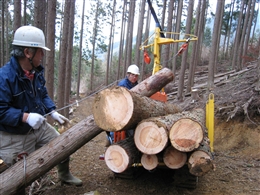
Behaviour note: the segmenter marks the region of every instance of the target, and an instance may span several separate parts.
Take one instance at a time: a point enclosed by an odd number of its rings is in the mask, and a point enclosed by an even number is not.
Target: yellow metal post
[[[209,97],[206,107],[206,126],[208,130],[208,136],[210,141],[210,145],[211,151],[212,153],[214,149],[213,145],[214,143],[214,95],[215,94],[211,93],[210,92]]]

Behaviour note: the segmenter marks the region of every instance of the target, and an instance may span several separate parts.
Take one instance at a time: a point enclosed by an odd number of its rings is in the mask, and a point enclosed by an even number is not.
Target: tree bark
[[[205,113],[203,109],[196,109],[190,112],[189,111],[183,112],[179,114],[171,115],[175,118],[171,119],[174,121],[172,126],[169,132],[169,135],[170,141],[173,147],[180,151],[185,152],[189,152],[199,147],[199,145],[202,141],[204,136],[205,128]]]
[[[23,165],[25,161],[20,161],[15,164],[0,175],[1,186],[0,184],[0,194],[6,194],[4,195],[13,194],[20,188],[28,185],[51,169],[72,154],[81,147],[96,136],[102,132],[102,130],[95,123],[92,115],[91,115],[74,126],[49,143],[32,153],[26,158],[26,173],[24,173]],[[26,175],[25,181],[24,179],[24,175]]]
[[[188,161],[189,172],[193,175],[198,176],[202,176],[209,172],[209,171],[213,169],[214,171],[213,157],[210,151],[209,141],[208,139],[204,139],[203,142],[197,150],[193,151],[193,152],[189,158]]]
[[[166,148],[163,155],[163,160],[166,166],[171,169],[178,169],[180,168],[186,163],[187,159],[187,154],[183,152],[179,151],[171,146],[170,146]]]
[[[96,95],[95,100],[93,106],[93,114],[96,122],[99,127],[105,130],[110,131],[128,130],[134,128],[141,121],[148,118],[158,116],[174,113],[180,112],[180,108],[175,105],[167,103],[160,102],[133,92],[123,87],[118,87],[118,86],[111,89],[107,89],[102,91]]]
[[[133,163],[140,162],[141,154],[136,147],[134,141],[132,137],[128,138],[118,142],[111,145],[106,149],[105,156],[105,162],[109,169],[116,173],[121,173],[128,169],[128,168],[132,166]]]
[[[149,97],[158,91],[159,91],[174,79],[174,76],[171,70],[167,68],[164,68],[162,69],[153,75],[144,80],[140,83],[134,87],[129,91],[132,91],[141,94],[141,92],[143,96],[145,96]]]

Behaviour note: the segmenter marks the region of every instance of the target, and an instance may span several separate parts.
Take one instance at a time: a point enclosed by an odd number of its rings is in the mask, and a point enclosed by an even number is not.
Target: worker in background
[[[118,83],[118,86],[121,86],[126,88],[130,90],[131,88],[135,87],[138,83],[138,78],[140,74],[140,72],[138,66],[134,64],[133,64],[128,67],[126,77]],[[107,136],[108,140],[106,144],[106,146],[109,146],[112,142],[113,144],[114,137],[114,133],[112,132],[107,132]],[[128,130],[127,132],[127,136],[132,136],[134,132],[133,130]]]
[[[45,37],[42,30],[32,26],[22,26],[16,30],[12,44],[13,48],[11,54],[12,56],[9,62],[0,69],[0,158],[9,166],[13,165],[19,158],[23,159],[20,154],[26,155],[31,153],[46,144],[59,135],[55,128],[47,122],[45,116],[49,114],[52,118],[62,124],[69,122],[69,120],[57,112],[55,104],[49,97],[45,86],[44,69],[41,63],[41,61],[44,55],[44,50],[50,51],[50,49],[45,46]],[[62,183],[72,184],[78,186],[82,185],[82,181],[71,174],[69,170],[69,157],[57,166],[58,172],[58,176]]]

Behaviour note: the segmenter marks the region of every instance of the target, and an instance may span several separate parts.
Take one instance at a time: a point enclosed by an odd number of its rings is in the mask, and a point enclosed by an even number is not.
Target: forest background
[[[47,47],[51,48],[51,52],[46,52],[43,64],[45,68],[46,86],[51,97],[56,101],[61,113],[68,116],[71,96],[78,98],[93,93],[105,87],[115,84],[125,76],[127,67],[131,64],[137,64],[141,71],[139,82],[151,75],[153,68],[153,47],[144,47],[151,59],[150,63],[146,64],[143,57],[144,51],[143,47],[153,43],[155,26],[154,20],[146,0],[123,0],[119,1],[113,0],[104,1],[98,0],[65,0],[61,1],[53,0],[0,0],[1,4],[0,17],[0,31],[1,35],[0,46],[0,66],[2,66],[9,60],[13,35],[16,29],[23,25],[30,25],[37,26],[45,32]],[[166,44],[160,47],[161,55],[161,66],[169,68],[175,73],[179,72],[177,99],[181,100],[185,94],[191,90],[194,83],[194,77],[195,68],[202,65],[208,65],[208,89],[212,89],[214,85],[214,76],[218,71],[219,65],[225,63],[228,69],[238,71],[246,67],[248,62],[259,60],[260,53],[260,38],[259,11],[259,0],[217,0],[213,5],[211,0],[153,0],[152,3],[156,11],[162,32],[166,37],[175,40],[181,39],[184,41],[190,37],[186,34],[192,34],[198,37],[198,41],[190,42],[188,49],[180,55],[176,55],[183,43]],[[184,86],[184,76],[188,76],[188,84]],[[258,84],[260,89],[260,78]]]

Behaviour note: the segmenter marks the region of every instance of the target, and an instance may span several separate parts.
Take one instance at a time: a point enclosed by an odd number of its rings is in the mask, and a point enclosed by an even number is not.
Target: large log
[[[152,95],[163,88],[164,87],[174,79],[174,76],[171,70],[167,68],[164,68],[162,69],[153,75],[149,77],[140,83],[136,86],[131,89],[131,91],[135,92],[144,96],[150,97]]]
[[[182,110],[177,106],[172,104],[160,102],[133,92],[123,87],[115,87],[111,89],[106,89],[97,94],[94,101],[93,108],[93,113],[96,124],[101,128],[108,131],[113,131],[126,130],[134,128],[141,120],[153,117],[180,112]]]
[[[139,163],[140,162],[141,154],[136,147],[134,141],[132,137],[128,137],[128,138],[115,143],[111,145],[106,149],[105,154],[105,162],[109,169],[116,173],[121,173],[125,171],[135,163]]]
[[[0,174],[0,179],[1,183],[0,188],[0,194],[13,194],[20,188],[28,185],[34,181],[54,167],[92,139],[103,131],[103,130],[96,125],[93,118],[93,115],[92,115],[81,121],[76,125],[69,129],[51,142],[29,155],[26,159],[26,183],[24,180],[23,163],[25,162],[20,161]],[[162,80],[159,85],[155,85],[158,83],[157,72],[152,79],[148,77],[149,82],[145,80],[139,84],[135,88],[136,92],[138,92],[142,95],[146,95],[149,96],[153,95],[155,91],[159,91],[162,87],[169,83],[173,79],[173,75],[170,70],[168,69],[164,72],[167,76],[164,78],[168,78],[164,80],[159,70],[158,74]],[[141,90],[138,89],[140,85]],[[148,86],[145,88],[144,86]]]
[[[188,164],[189,172],[193,175],[198,176],[202,176],[209,172],[209,171],[214,170],[215,167],[213,163],[213,156],[210,150],[209,141],[207,137],[205,137],[200,145],[200,147],[194,151],[193,151],[188,160]]]
[[[135,130],[134,138],[136,146],[142,153],[149,154],[156,154],[160,152],[167,146],[169,138],[170,137],[172,142],[174,143],[173,146],[177,146],[175,147],[180,150],[180,146],[176,144],[180,144],[180,137],[184,143],[181,143],[183,148],[185,143],[188,149],[185,148],[185,150],[192,149],[196,148],[203,138],[203,130],[204,132],[203,126],[205,122],[203,120],[205,119],[204,112],[201,108],[196,110],[162,116],[156,117],[151,117],[147,119],[141,121],[137,126]],[[193,124],[194,126],[188,129],[186,120],[188,120],[189,124]],[[184,120],[185,125],[178,126],[174,123],[180,123],[179,121],[183,122]],[[171,131],[170,135],[169,137],[169,131]],[[180,136],[186,136],[184,138]]]
[[[206,133],[205,124],[205,111],[202,109],[195,109],[191,111],[181,112],[183,113],[173,115],[174,117],[174,122],[170,130],[169,131],[169,135],[170,141],[173,147],[180,151],[185,152],[189,152],[199,147],[199,145],[202,141],[204,137],[205,131]]]
[[[26,173],[24,173],[23,165],[24,161],[23,160],[18,162],[0,174],[0,179],[1,183],[0,188],[0,194],[6,194],[4,195],[13,194],[20,188],[28,185],[34,181],[47,172],[81,147],[85,144],[103,131],[95,124],[94,120],[93,115],[91,115],[74,126],[49,143],[29,155],[26,159]],[[24,175],[27,177],[24,179]]]

